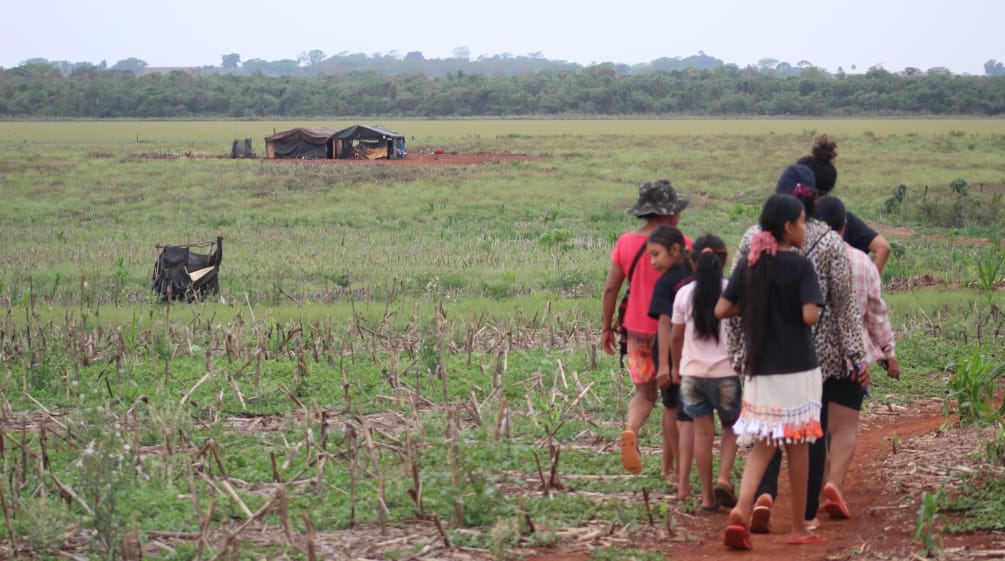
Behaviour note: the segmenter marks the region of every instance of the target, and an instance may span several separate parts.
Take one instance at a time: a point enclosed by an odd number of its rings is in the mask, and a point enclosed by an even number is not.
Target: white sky
[[[801,0],[638,0],[632,1],[582,0],[575,2],[552,0],[377,0],[372,2],[224,0],[173,0],[153,3],[133,0],[50,0],[41,4],[22,1],[5,3],[0,34],[0,67],[11,68],[30,58],[112,64],[134,56],[154,67],[219,65],[223,54],[238,53],[242,59],[296,59],[300,53],[317,49],[329,56],[345,51],[365,54],[420,51],[428,58],[450,58],[455,47],[468,47],[473,58],[506,53],[522,55],[540,51],[545,58],[587,64],[607,61],[632,64],[664,57],[686,57],[701,52],[742,67],[768,57],[795,65],[802,59],[833,72],[841,65],[846,72],[863,72],[876,63],[895,73],[909,66],[924,70],[942,65],[955,73],[984,74],[983,63],[989,59],[1005,61],[1005,3],[1001,0],[839,0],[830,3]]]

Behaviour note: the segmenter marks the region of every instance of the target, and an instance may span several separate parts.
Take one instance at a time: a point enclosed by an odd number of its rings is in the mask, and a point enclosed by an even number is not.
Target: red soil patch
[[[383,159],[377,160],[354,160],[344,159],[322,160],[310,160],[311,162],[344,165],[408,166],[412,165],[425,166],[442,166],[492,164],[508,161],[527,161],[541,158],[525,154],[505,153],[475,153],[469,154],[445,153],[441,154],[425,153],[409,153],[406,159],[392,160]],[[302,162],[302,160],[294,159],[275,159],[262,161],[285,162]]]
[[[664,529],[653,529],[648,537],[640,535],[632,547],[642,550],[658,551],[675,560],[709,560],[732,559],[776,561],[787,559],[832,561],[911,559],[921,548],[921,541],[913,536],[922,490],[934,493],[954,470],[965,470],[966,455],[978,446],[979,436],[965,437],[942,428],[946,421],[941,409],[943,401],[931,398],[906,407],[893,407],[870,411],[862,419],[855,458],[845,481],[845,498],[852,514],[852,519],[832,521],[822,514],[819,533],[828,540],[825,544],[793,546],[784,543],[790,520],[788,486],[784,464],[778,499],[772,517],[773,533],[752,536],[753,550],[745,553],[729,550],[722,544],[728,513],[693,515],[675,513],[674,536],[668,539]],[[982,532],[968,535],[943,535],[945,559],[976,559],[1001,558],[1005,551],[1002,535]],[[527,557],[527,561],[561,560],[566,561],[586,561],[592,553],[587,550],[567,551],[559,550],[540,550]]]

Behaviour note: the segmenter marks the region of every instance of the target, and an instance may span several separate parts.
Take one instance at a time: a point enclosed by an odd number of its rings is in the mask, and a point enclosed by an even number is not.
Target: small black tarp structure
[[[335,158],[342,159],[401,159],[406,157],[405,140],[404,135],[378,125],[355,125],[341,130],[334,134]]]
[[[266,158],[329,159],[334,155],[332,136],[337,132],[327,127],[315,127],[295,128],[265,137],[266,153]]]
[[[222,237],[218,237],[215,242],[174,246],[156,246],[162,249],[154,268],[151,287],[154,292],[158,293],[163,301],[174,300],[190,301],[203,299],[209,295],[219,293],[219,281],[218,274],[222,259]],[[216,245],[216,250],[210,254],[201,254],[190,251],[191,247],[207,246],[211,248]]]
[[[233,158],[254,158],[255,156],[252,146],[252,141],[249,137],[244,139],[235,139],[233,142],[231,156]]]

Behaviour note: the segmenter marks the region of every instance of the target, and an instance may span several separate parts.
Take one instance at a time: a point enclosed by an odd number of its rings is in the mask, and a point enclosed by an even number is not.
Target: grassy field
[[[899,135],[930,137],[958,131],[976,135],[1005,135],[1005,119],[898,119],[876,120],[850,119],[666,119],[544,120],[540,119],[478,120],[400,120],[331,118],[302,121],[52,121],[45,122],[29,121],[0,122],[0,143],[30,143],[34,142],[118,144],[139,143],[213,143],[221,153],[229,153],[232,139],[251,138],[260,151],[263,138],[276,132],[303,126],[327,126],[335,130],[361,123],[381,124],[406,135],[409,142],[429,143],[529,136],[535,137],[660,136],[692,136],[812,135],[815,130],[848,139],[868,133],[880,136]]]
[[[308,556],[290,544],[236,546],[211,534],[252,519],[301,534],[363,528],[376,534],[423,520],[440,520],[444,539],[496,553],[527,545],[561,542],[555,533],[513,538],[512,520],[547,519],[553,528],[581,526],[596,518],[631,526],[647,516],[643,506],[623,493],[660,488],[658,469],[631,480],[603,477],[622,473],[619,458],[595,444],[615,441],[630,389],[614,359],[596,351],[600,296],[613,240],[636,224],[625,213],[643,180],[666,177],[693,200],[680,225],[689,236],[715,231],[732,247],[755,218],[782,168],[808,152],[815,134],[830,133],[840,141],[838,196],[867,221],[890,230],[895,252],[884,276],[905,372],[903,384],[877,380],[876,404],[946,394],[945,377],[977,350],[989,363],[1001,363],[1002,195],[1005,191],[1005,120],[843,120],[475,121],[384,121],[408,136],[410,151],[519,152],[536,158],[490,165],[418,167],[220,159],[233,138],[252,137],[259,152],[263,136],[298,125],[348,126],[352,122],[0,122],[0,365],[2,369],[2,467],[11,528],[39,553],[70,546],[112,559],[129,536],[171,532],[197,536],[160,557],[178,559],[229,552],[241,559]],[[158,244],[203,241],[223,235],[222,302],[167,306],[155,302],[148,288]],[[606,499],[554,502],[524,491],[537,486],[535,465],[552,463]],[[50,528],[73,526],[68,538]]]

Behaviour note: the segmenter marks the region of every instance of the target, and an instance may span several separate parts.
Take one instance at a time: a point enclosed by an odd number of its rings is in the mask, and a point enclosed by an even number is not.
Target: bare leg
[[[713,492],[712,471],[712,451],[714,435],[714,428],[713,417],[712,414],[694,418],[693,422],[694,428],[694,455],[696,467],[701,485],[702,497],[702,507],[712,508],[718,505]]]
[[[621,455],[623,467],[630,473],[637,474],[641,472],[643,467],[638,436],[641,426],[650,413],[658,393],[655,381],[643,384],[636,384],[634,393],[628,405],[627,420],[627,429],[621,434]]]
[[[723,427],[723,431],[720,444],[720,463],[717,483],[731,485],[732,475],[732,470],[737,452],[738,447],[737,442],[737,436],[731,427]]]
[[[642,425],[648,417],[656,401],[658,395],[658,391],[655,380],[642,384],[636,384],[634,393],[628,405],[627,418],[627,428],[638,435]]]
[[[766,469],[776,450],[774,446],[762,440],[758,440],[747,459],[741,480],[740,491],[737,504],[730,515],[730,519],[736,518],[743,520],[745,524],[749,523],[755,500],[755,494]],[[803,495],[805,495],[805,478]]]
[[[663,441],[662,460],[663,458],[661,476],[669,483],[675,483],[674,474],[676,471],[674,467],[675,460],[680,456],[678,428],[676,422],[676,409],[664,407],[662,417],[662,435]]]
[[[791,522],[790,538],[803,538],[810,535],[799,513],[803,513],[806,507],[808,474],[809,470],[809,443],[798,443],[785,445],[787,466],[789,471],[792,515]]]
[[[678,478],[678,499],[683,501],[689,497],[691,493],[691,486],[690,482],[691,468],[694,455],[694,427],[692,421],[676,421],[677,430],[679,435]]]
[[[843,493],[843,481],[853,457],[856,443],[856,435],[859,411],[830,402],[829,407],[829,420],[828,429],[830,437],[829,457],[829,470],[826,481],[834,485]]]

